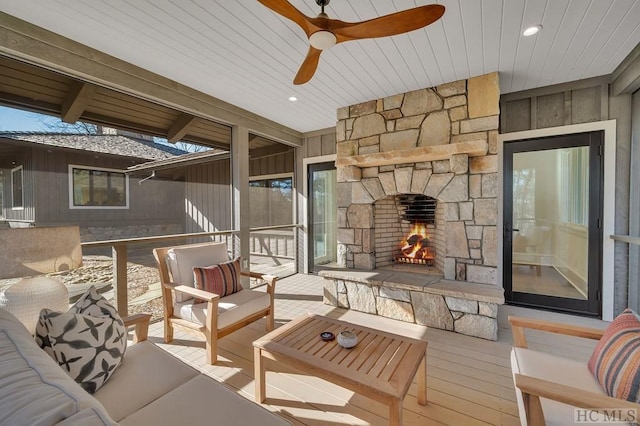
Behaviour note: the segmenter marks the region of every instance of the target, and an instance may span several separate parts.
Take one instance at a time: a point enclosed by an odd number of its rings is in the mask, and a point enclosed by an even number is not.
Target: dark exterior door
[[[509,142],[504,144],[504,206],[503,253],[505,297],[508,303],[600,316],[601,311],[603,176],[603,132],[594,132]]]
[[[309,257],[309,271],[313,272],[323,267],[335,266],[337,258],[337,200],[336,196],[337,184],[337,176],[334,162],[329,162],[309,165],[308,174],[308,203],[309,245],[308,249]]]

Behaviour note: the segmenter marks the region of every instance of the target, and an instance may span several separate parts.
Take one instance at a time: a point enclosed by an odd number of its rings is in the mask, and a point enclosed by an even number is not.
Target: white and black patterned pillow
[[[105,383],[121,362],[126,349],[127,338],[125,326],[116,309],[92,286],[66,313],[56,312],[46,309],[42,309],[36,328],[36,342],[77,382],[89,393],[93,393]]]

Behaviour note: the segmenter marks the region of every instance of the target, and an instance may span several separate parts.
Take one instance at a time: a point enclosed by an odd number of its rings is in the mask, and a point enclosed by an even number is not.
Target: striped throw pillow
[[[617,316],[605,331],[603,336],[597,345],[588,363],[589,369],[609,396],[638,403],[640,402],[640,322],[635,314],[631,309],[627,308],[624,312]]]
[[[233,261],[221,263],[220,264],[206,267],[193,267],[194,277],[194,281],[196,288],[220,295],[220,297],[224,297],[242,290],[242,286],[239,279],[240,273],[240,256]]]

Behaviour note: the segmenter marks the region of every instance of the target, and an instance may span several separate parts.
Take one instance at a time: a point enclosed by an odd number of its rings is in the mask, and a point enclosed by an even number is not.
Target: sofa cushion
[[[168,424],[166,425],[188,425],[211,424],[230,426],[245,426],[249,425],[272,426],[282,426],[292,424],[283,418],[271,413],[261,406],[245,398],[226,386],[205,375],[200,375],[175,389],[121,421],[121,425],[125,426],[129,425],[136,426]]]
[[[56,426],[75,426],[79,425],[86,426],[100,426],[117,425],[111,421],[106,421],[97,410],[90,408],[86,408],[81,410],[73,415],[60,422],[56,423]]]
[[[264,292],[247,289],[219,299],[218,304],[218,329],[222,329],[251,315],[270,307],[270,298],[268,294]],[[183,319],[200,324],[204,324],[207,316],[207,303],[193,304],[188,301],[181,303],[178,302],[174,303],[174,315],[178,316]]]
[[[217,294],[222,298],[242,290],[243,288],[240,282],[240,256],[232,261],[206,267],[194,267],[193,270],[195,286],[198,289]]]
[[[226,243],[222,242],[213,242],[182,247],[174,247],[167,252],[167,257],[166,261],[171,278],[171,282],[194,287],[194,280],[193,267],[202,267],[221,263],[229,260]],[[190,298],[188,296],[176,291],[176,301],[181,302]]]
[[[85,391],[58,366],[54,360],[38,347],[32,336],[19,321],[4,309],[0,309],[0,395],[0,424],[30,425],[43,424],[54,424],[63,420],[86,408],[94,410],[106,424],[113,424],[113,421],[99,402]]]
[[[121,365],[106,384],[93,395],[106,409],[112,418],[119,421],[198,375],[197,371],[169,354],[149,341],[143,341],[129,347]]]
[[[71,308],[67,313],[54,312],[48,309],[42,309],[36,328],[36,340],[42,349],[46,352],[75,380],[89,393],[93,393],[105,383],[120,364],[126,350],[127,338],[126,327],[114,307],[91,286]]]
[[[586,363],[529,349],[514,347],[511,353],[511,365],[513,372],[557,383],[568,384],[574,387],[601,394],[605,394],[598,382],[589,372]],[[542,398],[541,402],[547,425],[556,425],[573,424],[574,407]],[[522,394],[516,387],[516,394],[521,422],[526,426],[526,417],[523,404]]]
[[[624,399],[634,402],[640,402],[640,322],[631,309],[627,309],[616,317],[612,323],[608,326],[593,353],[588,363],[588,367],[608,395],[617,398]]]

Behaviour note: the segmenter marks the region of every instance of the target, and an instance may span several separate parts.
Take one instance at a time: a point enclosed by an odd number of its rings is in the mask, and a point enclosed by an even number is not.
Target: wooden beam
[[[94,85],[87,83],[76,81],[72,85],[61,106],[61,118],[63,122],[72,124],[76,123],[86,108],[93,97],[97,89]]]
[[[67,75],[74,78],[119,91],[187,113],[206,119],[229,125],[241,125],[252,132],[289,145],[302,146],[302,133],[189,87],[49,31],[0,11],[0,54]]]
[[[404,150],[397,150],[379,153],[342,157],[338,157],[336,161],[336,166],[356,166],[361,168],[397,164],[403,164],[441,160],[449,159],[453,154],[466,154],[471,157],[487,155],[488,149],[487,141],[481,140],[451,144],[420,147]]]
[[[291,146],[280,144],[276,144],[278,145],[267,146],[259,148],[251,149],[249,151],[249,157],[253,160],[267,156],[271,156],[271,155],[284,153],[293,150]]]
[[[169,143],[175,143],[179,141],[186,135],[193,124],[197,121],[197,117],[187,114],[183,113],[177,118],[170,128],[167,133],[167,138]]]

